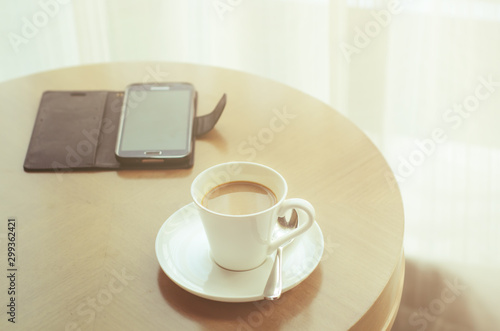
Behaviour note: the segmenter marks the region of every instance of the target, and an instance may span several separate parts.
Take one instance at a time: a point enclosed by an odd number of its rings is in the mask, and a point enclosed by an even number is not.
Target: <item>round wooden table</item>
[[[348,120],[329,106],[299,91],[276,82],[242,72],[206,66],[175,63],[111,63],[60,69],[0,83],[1,116],[0,129],[2,160],[0,164],[0,248],[2,272],[9,276],[7,243],[9,239],[8,218],[15,217],[16,252],[15,295],[8,294],[4,287],[0,299],[4,308],[14,296],[16,326],[26,330],[252,330],[367,330],[390,329],[397,313],[402,292],[404,269],[403,241],[404,219],[401,196],[387,163],[372,142]],[[155,254],[155,238],[164,221],[178,209],[191,202],[190,185],[196,175],[210,166],[233,160],[244,160],[265,164],[279,171],[289,183],[288,197],[299,197],[310,201],[316,209],[316,220],[324,235],[324,252],[318,267],[299,285],[283,294],[281,300],[238,303],[210,301],[187,292],[171,281],[161,269]],[[193,83],[199,94],[198,105],[199,115],[209,112],[224,92],[228,94],[227,106],[216,128],[196,142],[194,167],[190,169],[25,173],[23,163],[41,95],[46,90],[107,90],[122,91],[130,83],[147,81],[185,81]],[[12,325],[5,312],[0,320],[0,330]]]

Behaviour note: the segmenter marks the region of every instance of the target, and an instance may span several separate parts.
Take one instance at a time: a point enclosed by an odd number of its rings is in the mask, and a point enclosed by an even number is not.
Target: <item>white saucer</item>
[[[184,289],[198,296],[212,300],[228,302],[242,302],[255,301],[263,299],[263,292],[276,254],[269,255],[262,265],[249,271],[240,272],[223,269],[213,262],[210,256],[209,247],[205,234],[203,226],[193,203],[180,209],[168,218],[162,226],[157,235],[155,245],[157,258],[161,267],[171,280]],[[323,235],[316,221],[309,230],[297,238],[283,250],[283,292],[291,289],[308,277],[317,266],[323,253],[324,245]],[[298,211],[300,220],[302,211]]]

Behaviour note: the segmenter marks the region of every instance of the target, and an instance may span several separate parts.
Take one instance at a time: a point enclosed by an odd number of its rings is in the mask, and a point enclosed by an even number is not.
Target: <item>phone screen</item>
[[[179,89],[159,90],[132,90],[127,97],[121,137],[120,150],[125,152],[134,151],[170,151],[174,156],[176,151],[181,154],[189,150],[191,127],[192,123],[190,119],[192,108],[192,91]]]

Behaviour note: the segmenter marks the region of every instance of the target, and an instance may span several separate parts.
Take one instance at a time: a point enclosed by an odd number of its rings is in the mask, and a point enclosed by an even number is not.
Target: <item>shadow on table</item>
[[[394,331],[437,331],[494,330],[494,321],[491,314],[497,307],[487,307],[474,295],[472,286],[456,275],[440,266],[410,259],[406,260],[405,280],[402,298],[399,311],[392,329]]]
[[[321,284],[322,275],[321,264],[309,277],[296,287],[284,293],[279,300],[273,301],[262,300],[254,302],[236,303],[217,302],[199,297],[188,292],[176,285],[160,268],[158,272],[158,283],[163,297],[168,304],[178,312],[188,318],[197,322],[206,330],[222,329],[241,330],[252,330],[256,329],[271,330],[278,330],[308,307],[318,292],[319,286],[308,286],[308,280],[315,284]]]
[[[228,149],[227,142],[227,141],[224,137],[217,129],[216,127],[209,132],[202,136],[197,138],[197,142],[206,142],[212,145],[218,149],[220,153],[226,153]]]

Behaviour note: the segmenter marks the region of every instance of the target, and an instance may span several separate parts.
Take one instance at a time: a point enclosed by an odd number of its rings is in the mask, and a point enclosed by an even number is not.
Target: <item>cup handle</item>
[[[315,211],[313,206],[306,200],[297,198],[288,199],[283,202],[278,211],[278,216],[284,216],[287,211],[291,209],[298,209],[302,210],[306,213],[307,217],[304,223],[302,219],[299,220],[299,227],[284,235],[271,242],[268,248],[267,254],[270,254],[276,250],[280,246],[292,239],[302,234],[308,230],[313,224],[315,220]]]

